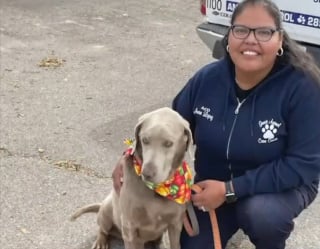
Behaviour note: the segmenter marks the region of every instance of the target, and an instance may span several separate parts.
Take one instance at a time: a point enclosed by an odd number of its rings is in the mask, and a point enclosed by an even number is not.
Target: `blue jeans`
[[[228,241],[240,228],[248,235],[251,242],[255,245],[256,249],[284,249],[286,241],[294,227],[293,219],[314,200],[317,194],[317,186],[308,187],[303,186],[296,189],[280,193],[270,194],[263,194],[250,197],[239,200],[235,203],[231,204],[224,204],[216,210],[217,217],[221,236],[222,248],[225,248]],[[212,230],[209,216],[207,212],[203,212],[195,208],[195,211],[198,219],[200,230],[200,235],[193,237],[189,237],[183,229],[181,236],[181,249],[213,249],[213,245]]]

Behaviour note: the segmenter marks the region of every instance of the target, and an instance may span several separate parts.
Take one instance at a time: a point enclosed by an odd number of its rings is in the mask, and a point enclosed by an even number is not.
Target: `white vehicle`
[[[313,55],[319,66],[320,64],[320,0],[273,0],[281,10],[284,27],[288,34],[309,52]],[[211,49],[214,58],[221,58],[224,54],[224,50],[222,46],[222,39],[226,33],[230,24],[230,18],[236,6],[242,0],[200,0],[201,8],[201,13],[205,16],[206,21],[197,27],[197,32],[202,41]]]

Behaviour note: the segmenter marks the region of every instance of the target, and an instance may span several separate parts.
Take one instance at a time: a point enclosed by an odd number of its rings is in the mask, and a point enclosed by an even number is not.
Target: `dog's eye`
[[[142,143],[146,145],[150,143],[149,139],[145,137],[143,138],[142,139]]]
[[[171,141],[165,141],[163,145],[168,148],[172,146],[173,144],[173,142]]]

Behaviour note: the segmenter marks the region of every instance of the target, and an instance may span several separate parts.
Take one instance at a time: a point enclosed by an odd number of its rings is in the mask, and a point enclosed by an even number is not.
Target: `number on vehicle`
[[[207,0],[207,8],[209,8],[215,10],[221,11],[222,9],[222,0]]]

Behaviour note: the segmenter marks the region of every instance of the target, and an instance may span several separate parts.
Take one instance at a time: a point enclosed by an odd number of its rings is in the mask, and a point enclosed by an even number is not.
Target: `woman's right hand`
[[[123,155],[119,160],[116,165],[112,173],[113,185],[114,188],[117,194],[119,195],[120,191],[123,181],[123,168],[125,164],[126,156],[127,155]]]

